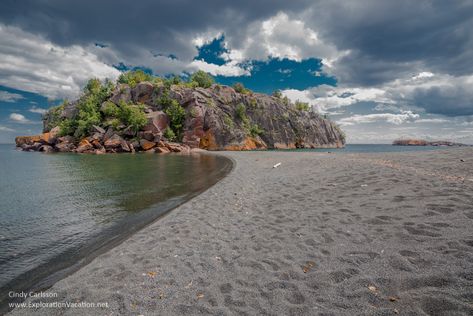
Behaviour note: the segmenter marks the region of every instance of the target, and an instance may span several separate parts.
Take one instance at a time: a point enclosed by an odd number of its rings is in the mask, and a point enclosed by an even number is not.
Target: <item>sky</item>
[[[65,99],[76,99],[88,78],[115,79],[123,69],[144,68],[156,75],[188,75],[200,69],[211,73],[219,83],[230,85],[238,81],[256,92],[271,93],[278,88],[291,99],[309,102],[315,110],[337,122],[347,134],[348,143],[389,143],[400,137],[443,139],[473,144],[473,0],[397,0],[293,0],[227,1],[215,0],[115,1],[29,0],[20,1],[4,0],[0,2],[0,143],[11,143],[17,135],[40,133],[42,128],[41,116],[47,108]]]

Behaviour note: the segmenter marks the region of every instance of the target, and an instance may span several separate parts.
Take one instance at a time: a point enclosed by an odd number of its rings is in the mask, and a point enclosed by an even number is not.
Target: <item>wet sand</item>
[[[55,284],[49,291],[59,297],[30,299],[26,302],[108,302],[108,308],[16,308],[12,315],[265,315],[473,315],[473,148],[445,150],[403,153],[343,154],[304,152],[222,152],[236,162],[235,169],[218,184],[132,236],[120,245],[100,256],[75,273]],[[280,162],[279,168],[271,168]]]

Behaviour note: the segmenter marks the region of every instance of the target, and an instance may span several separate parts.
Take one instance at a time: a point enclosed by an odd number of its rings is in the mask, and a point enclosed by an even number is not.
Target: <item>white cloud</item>
[[[403,111],[399,114],[387,113],[372,114],[362,115],[355,115],[348,117],[343,118],[337,121],[340,125],[351,125],[364,123],[385,122],[397,125],[407,122],[412,121],[419,117],[419,114],[416,114],[411,111]]]
[[[24,98],[22,95],[5,91],[0,91],[0,101],[7,102],[15,102]]]
[[[96,77],[100,79],[110,78],[115,79],[120,72],[114,68],[101,62],[95,54],[89,52],[81,46],[60,47],[39,36],[28,33],[18,28],[0,24],[0,73],[0,84],[17,89],[34,92],[51,98],[76,97],[80,90],[91,77]]]
[[[473,106],[473,91],[471,87],[473,83],[473,75],[455,77],[450,75],[442,74],[434,74],[430,72],[423,72],[406,78],[400,78],[382,85],[371,87],[350,87],[342,85],[336,87],[324,85],[301,91],[292,89],[281,92],[292,100],[298,99],[311,104],[322,113],[332,109],[350,106],[362,102],[377,102],[376,111],[398,111],[402,109],[412,109],[424,111],[428,113],[446,114],[459,115],[472,112]]]
[[[355,104],[363,101],[368,102],[366,101],[381,103],[391,103],[395,102],[386,97],[385,90],[378,88],[354,88],[334,87],[326,85],[322,85],[311,89],[300,91],[302,90],[291,89],[282,91],[283,94],[293,101],[298,100],[307,102],[314,106],[319,112],[324,113],[331,109],[343,107]]]
[[[229,38],[232,48],[229,53],[226,53],[222,56],[228,60],[240,62],[246,60],[265,60],[269,57],[280,58],[287,58],[293,60],[299,61],[303,59],[314,57],[322,59],[324,66],[331,67],[340,58],[348,54],[350,51],[339,51],[333,44],[323,41],[320,37],[319,33],[308,27],[304,21],[297,19],[293,19],[283,12],[280,12],[267,20],[254,22],[248,26],[244,40]]]
[[[450,122],[449,120],[441,118],[422,118],[424,119],[419,119],[414,122],[418,123],[445,123]]]
[[[1,126],[0,124],[0,131],[8,132],[12,132],[16,130],[9,128],[5,126]]]
[[[27,119],[26,118],[26,117],[21,114],[15,113],[13,113],[9,115],[10,120],[11,120],[18,123],[31,123],[31,121]]]
[[[34,113],[43,114],[45,114],[47,111],[47,109],[39,108],[35,106],[34,106],[32,107],[27,111]]]
[[[193,60],[189,65],[189,66],[209,73],[213,75],[231,76],[235,76],[250,75],[249,71],[238,66],[230,64],[218,65],[214,64],[210,64],[204,61],[200,60]]]

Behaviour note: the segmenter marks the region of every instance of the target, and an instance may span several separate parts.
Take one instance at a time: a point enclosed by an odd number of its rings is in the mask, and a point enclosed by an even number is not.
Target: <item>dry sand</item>
[[[473,148],[423,152],[374,154],[350,154],[267,152],[234,152],[222,153],[236,161],[235,170],[217,185],[178,208],[52,287],[49,292],[58,293],[58,298],[40,300],[44,302],[108,302],[109,308],[15,309],[12,314],[57,315],[192,315],[197,314],[230,315],[473,315]],[[277,169],[271,167],[278,162],[283,163]]]

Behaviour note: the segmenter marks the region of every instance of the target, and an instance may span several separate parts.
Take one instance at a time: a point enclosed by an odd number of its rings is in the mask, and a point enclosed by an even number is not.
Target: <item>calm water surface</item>
[[[7,291],[46,287],[79,265],[86,263],[107,246],[113,246],[130,234],[163,214],[167,211],[201,192],[221,179],[233,166],[228,159],[211,155],[181,155],[119,154],[111,155],[46,154],[15,151],[13,145],[0,145],[0,302],[4,302]]]

